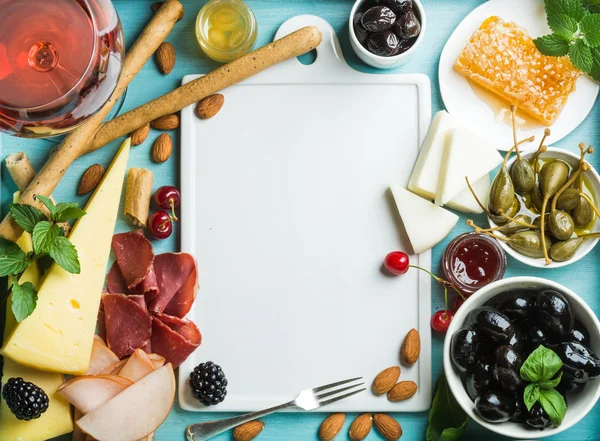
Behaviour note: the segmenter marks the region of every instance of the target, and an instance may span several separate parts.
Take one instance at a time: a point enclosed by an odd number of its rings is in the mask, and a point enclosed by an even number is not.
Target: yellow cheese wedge
[[[74,225],[68,240],[77,248],[82,271],[79,275],[70,274],[55,264],[50,267],[40,285],[37,307],[32,315],[17,325],[6,341],[2,353],[18,363],[41,370],[78,375],[83,375],[88,369],[96,323],[97,315],[109,257],[112,237],[115,227],[130,147],[129,138],[120,149],[100,184],[85,207],[87,214]]]

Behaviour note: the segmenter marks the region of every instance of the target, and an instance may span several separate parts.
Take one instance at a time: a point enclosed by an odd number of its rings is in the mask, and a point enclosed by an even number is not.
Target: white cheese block
[[[440,111],[434,117],[421,149],[410,179],[408,187],[411,191],[423,197],[433,200],[436,196],[438,185],[438,180],[444,147],[446,143],[447,134],[450,130],[459,126],[459,122],[446,111]]]
[[[392,186],[391,190],[399,213],[415,254],[424,252],[432,248],[447,236],[452,230],[456,224],[459,218],[454,214],[411,192],[399,186]]]
[[[445,205],[448,208],[465,213],[471,213],[480,214],[484,212],[476,201],[471,191],[467,188],[452,200]],[[491,187],[491,179],[489,174],[487,174],[477,181],[471,184],[475,193],[484,206],[487,207],[489,203],[489,195]]]
[[[435,201],[436,205],[445,205],[468,188],[464,177],[468,177],[470,182],[474,183],[493,170],[502,163],[503,158],[486,139],[463,128],[454,128],[449,134],[449,138],[445,146],[440,169],[440,173]]]

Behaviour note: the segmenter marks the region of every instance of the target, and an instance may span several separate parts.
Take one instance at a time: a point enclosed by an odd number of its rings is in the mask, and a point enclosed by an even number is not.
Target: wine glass
[[[21,137],[36,138],[54,136],[72,130],[98,111],[107,101],[115,88],[121,71],[124,55],[124,41],[121,23],[111,0],[0,0],[0,132]]]

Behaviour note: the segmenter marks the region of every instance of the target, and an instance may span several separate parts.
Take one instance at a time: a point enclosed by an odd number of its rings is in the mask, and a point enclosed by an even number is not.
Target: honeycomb
[[[568,57],[548,57],[541,54],[536,47],[533,40],[524,29],[515,24],[494,16],[487,19],[473,35],[457,60],[454,68],[460,73],[489,91],[499,96],[546,125],[552,125],[564,107],[570,94],[575,88],[577,79],[582,73],[573,66]]]

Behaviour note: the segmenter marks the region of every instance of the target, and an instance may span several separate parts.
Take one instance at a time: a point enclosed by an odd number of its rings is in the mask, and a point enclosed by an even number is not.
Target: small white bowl
[[[350,42],[354,51],[361,60],[371,66],[380,69],[390,69],[398,67],[406,63],[408,59],[416,50],[423,40],[426,30],[427,23],[425,11],[420,0],[413,0],[415,12],[421,23],[421,31],[415,42],[411,48],[405,52],[391,57],[385,57],[376,55],[370,52],[359,42],[354,30],[353,20],[354,16],[364,2],[371,0],[357,0],[352,8],[349,20],[349,26]]]
[[[600,239],[592,239],[584,242],[577,251],[572,259],[564,262],[553,262],[546,266],[544,258],[532,258],[524,255],[516,251],[503,241],[498,241],[502,247],[506,252],[517,260],[529,266],[548,269],[564,267],[574,263],[586,256],[596,245]],[[564,161],[573,167],[577,167],[580,160],[580,156],[560,148],[548,148],[546,152],[541,154],[540,158],[546,158],[559,159]],[[589,171],[585,174],[588,178],[592,188],[594,199],[597,200],[600,195],[600,175],[592,166]],[[600,232],[600,222],[596,215],[594,224],[590,231],[596,232]],[[507,166],[509,171],[516,159],[516,155],[507,162]],[[528,158],[532,156],[534,152],[522,153],[524,157]],[[490,219],[488,219],[491,228],[498,226]]]
[[[464,387],[459,374],[454,370],[450,356],[451,337],[463,326],[469,313],[473,310],[484,305],[495,296],[511,290],[526,289],[552,289],[560,292],[566,297],[577,319],[585,325],[590,333],[591,345],[590,349],[596,353],[600,353],[600,323],[592,310],[582,299],[569,289],[555,282],[541,278],[529,277],[516,277],[497,281],[483,288],[467,299],[457,312],[450,325],[445,340],[443,356],[444,368],[448,383],[453,395],[463,410],[477,423],[494,432],[512,439],[539,439],[555,435],[568,429],[577,423],[590,412],[600,397],[600,379],[592,380],[580,393],[570,396],[566,416],[561,426],[542,431],[527,427],[523,424],[511,422],[496,424],[489,423],[480,418],[475,411],[474,403],[469,397]]]

